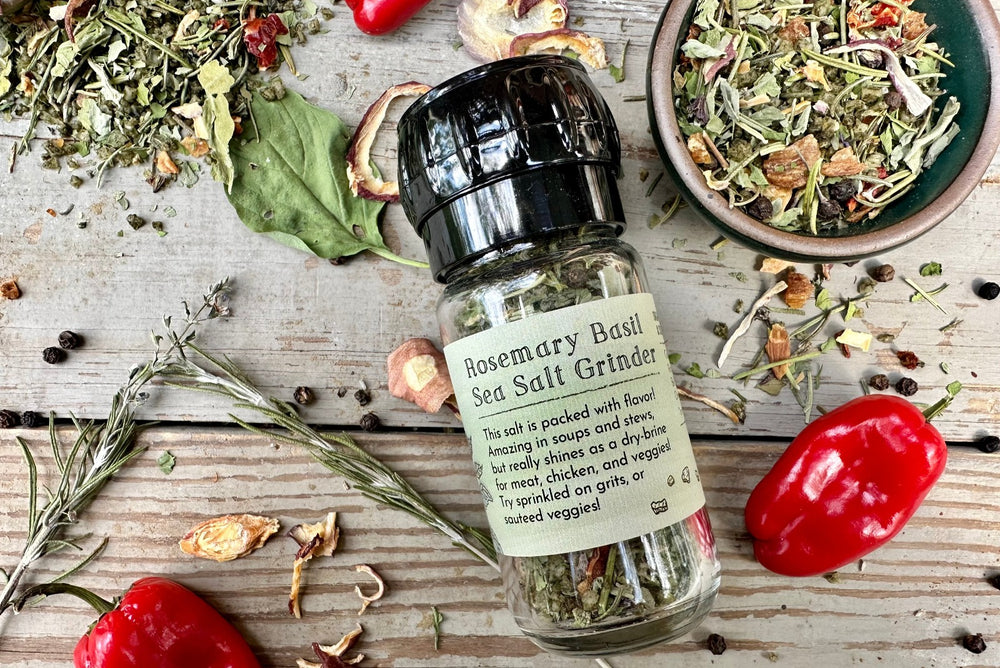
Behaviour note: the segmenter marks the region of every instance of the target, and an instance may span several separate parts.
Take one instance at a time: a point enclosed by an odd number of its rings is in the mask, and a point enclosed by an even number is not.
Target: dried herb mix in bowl
[[[952,65],[942,47],[929,39],[936,26],[926,24],[925,14],[910,8],[912,1],[828,0],[793,2],[786,0],[699,0],[674,73],[673,87],[679,123],[690,152],[712,189],[725,193],[731,205],[781,230],[819,235],[872,218],[911,190],[921,172],[929,168],[960,130],[954,120],[960,105],[954,97],[943,99],[943,69]]]

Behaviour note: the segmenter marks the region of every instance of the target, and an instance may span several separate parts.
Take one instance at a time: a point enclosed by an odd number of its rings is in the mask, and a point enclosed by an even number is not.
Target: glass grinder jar
[[[446,355],[502,570],[508,604],[520,628],[540,647],[565,654],[591,657],[635,650],[682,635],[708,615],[720,583],[720,570],[699,476],[686,430],[653,300],[638,253],[617,238],[626,227],[616,180],[620,170],[620,142],[611,112],[580,64],[558,56],[530,56],[499,61],[459,75],[418,98],[399,123],[399,173],[402,207],[425,244],[434,278],[446,286],[437,309]]]

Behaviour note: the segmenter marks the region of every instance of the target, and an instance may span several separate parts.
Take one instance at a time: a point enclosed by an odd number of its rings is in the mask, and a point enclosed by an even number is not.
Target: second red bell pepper
[[[784,575],[805,576],[831,572],[878,548],[896,535],[910,519],[945,467],[947,453],[944,439],[917,407],[902,398],[886,395],[871,395],[857,398],[813,421],[800,433],[750,495],[745,511],[746,525],[753,537],[755,557],[769,570]]]
[[[355,22],[359,29],[368,34],[377,35],[394,31],[405,23],[431,0],[345,0],[346,4],[353,12]]]
[[[213,607],[182,585],[162,577],[148,577],[135,581],[116,606],[78,587],[57,584],[46,587],[48,593],[72,593],[86,600],[104,613],[90,631],[81,638],[74,652],[74,668],[259,668],[259,664],[243,637]]]

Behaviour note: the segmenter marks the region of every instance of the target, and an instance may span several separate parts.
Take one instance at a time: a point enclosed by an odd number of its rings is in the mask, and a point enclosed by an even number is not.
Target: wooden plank
[[[387,579],[388,594],[360,619],[367,631],[359,647],[373,666],[580,666],[584,662],[547,655],[520,636],[504,606],[501,585],[496,573],[404,514],[368,502],[294,448],[270,445],[266,439],[229,429],[152,428],[141,436],[147,451],[117,477],[82,518],[79,530],[111,538],[106,553],[74,580],[110,598],[142,574],[167,574],[196,590],[229,617],[248,638],[266,666],[288,666],[308,654],[311,641],[333,642],[358,621],[354,585],[365,581],[351,567],[368,562]],[[840,572],[838,581],[774,576],[755,563],[742,519],[746,496],[782,450],[778,444],[701,441],[695,445],[723,565],[723,587],[714,611],[701,627],[670,645],[611,661],[616,666],[727,666],[768,665],[773,652],[779,665],[806,666],[996,665],[1000,634],[991,622],[1000,612],[1000,595],[984,578],[1000,569],[1000,509],[992,502],[1000,492],[1000,459],[968,449],[953,449],[945,474],[906,529],[886,547]],[[339,511],[344,540],[334,557],[312,560],[304,572],[303,619],[291,619],[285,607],[295,544],[279,535],[250,557],[223,564],[189,558],[176,548],[176,539],[203,518],[231,512],[255,512],[279,517],[285,529],[298,521],[314,521],[332,509]],[[357,436],[367,449],[403,474],[451,516],[480,526],[484,521],[475,477],[463,437],[456,435],[394,433]],[[37,668],[65,666],[76,640],[94,617],[75,600],[56,597],[23,614],[0,621],[0,664]],[[0,508],[0,566],[11,567],[24,537],[26,474],[12,437],[24,435],[38,457],[42,479],[51,481],[52,466],[41,429],[0,434]],[[966,632],[983,633],[990,649],[974,658],[955,639]],[[440,651],[434,651],[429,619],[431,605],[445,614]],[[730,649],[714,658],[704,644],[711,632],[724,634]],[[177,466],[168,477],[157,468],[155,459],[167,449],[176,456]],[[39,577],[58,573],[69,561],[57,556],[39,570]]]
[[[136,170],[113,171],[99,191],[90,179],[78,191],[68,187],[69,174],[42,171],[34,154],[19,158],[15,173],[0,172],[0,277],[16,276],[25,294],[19,302],[0,301],[0,393],[5,407],[102,418],[111,395],[133,365],[149,357],[148,333],[165,313],[179,313],[180,299],[197,299],[201,288],[227,274],[236,279],[235,318],[206,329],[204,342],[215,351],[230,354],[268,390],[285,398],[302,383],[318,389],[319,401],[305,411],[310,420],[322,424],[355,425],[361,413],[352,400],[336,398],[334,389],[364,381],[375,390],[375,408],[388,425],[423,427],[456,426],[449,415],[427,416],[387,395],[383,366],[386,354],[408,336],[435,336],[434,305],[440,290],[426,271],[397,266],[373,257],[359,257],[338,268],[247,232],[227,203],[222,188],[205,178],[191,191],[178,185],[151,194]],[[830,408],[860,393],[859,380],[881,369],[900,376],[892,349],[913,349],[928,364],[912,374],[927,390],[914,397],[929,404],[949,381],[959,378],[967,387],[953,408],[937,422],[950,439],[969,440],[1000,426],[1000,345],[996,304],[985,304],[972,293],[979,280],[996,277],[995,259],[1000,251],[1000,169],[995,162],[981,188],[955,213],[925,238],[879,259],[894,264],[901,275],[913,276],[927,260],[942,262],[950,288],[940,298],[950,315],[908,301],[910,291],[900,280],[880,288],[856,326],[877,333],[902,331],[895,344],[877,344],[875,352],[847,359],[827,354],[816,404]],[[665,181],[646,193],[661,169],[649,131],[644,102],[625,102],[626,97],[643,94],[646,52],[662,2],[582,3],[573,11],[585,20],[585,29],[605,39],[613,61],[629,39],[625,83],[615,84],[604,71],[593,76],[618,118],[624,145],[624,174],[620,183],[631,227],[624,238],[642,252],[670,348],[682,354],[677,380],[725,402],[732,399],[728,380],[692,379],[682,372],[693,361],[709,369],[723,342],[711,334],[716,321],[736,325],[735,301],[751,303],[770,279],[756,274],[757,255],[730,243],[721,256],[708,247],[719,235],[687,211],[654,231],[645,224],[673,195]],[[338,10],[327,31],[296,51],[298,65],[310,78],[288,84],[355,125],[369,102],[389,84],[417,78],[434,84],[475,64],[464,52],[455,49],[454,2],[435,3],[391,39],[359,35],[346,11]],[[775,399],[750,388],[748,425],[738,428],[708,408],[687,405],[690,431],[705,435],[794,435],[804,423],[798,406],[787,393]],[[226,407],[206,397],[157,391],[141,414],[149,419],[224,421]],[[390,206],[383,224],[389,244],[408,257],[422,257],[422,247],[397,206]],[[66,327],[84,333],[88,344],[56,368],[43,364],[39,354]],[[124,190],[134,212],[155,219],[170,205],[179,215],[164,219],[167,236],[159,239],[149,228],[132,232],[112,195]],[[854,283],[871,261],[850,269],[838,266],[829,285],[834,296],[851,297]],[[760,328],[739,345],[723,373],[732,373],[752,360],[764,337]],[[376,148],[376,160],[390,168],[396,154],[388,131]],[[964,323],[945,335],[938,329],[957,316]],[[73,212],[52,218],[45,210],[65,211],[72,204]],[[81,213],[89,222],[85,230],[75,226]],[[951,376],[941,373],[938,362],[950,364]],[[740,271],[749,277],[745,284],[731,276]],[[845,326],[838,322],[826,328],[832,334]]]

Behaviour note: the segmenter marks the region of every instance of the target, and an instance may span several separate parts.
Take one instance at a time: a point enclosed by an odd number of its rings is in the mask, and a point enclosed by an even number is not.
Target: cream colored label
[[[537,556],[590,549],[659,530],[689,516],[704,505],[704,497],[651,295],[639,294],[599,300],[534,316],[461,339],[444,348],[467,436],[470,441],[489,522],[502,552],[510,556]]]

